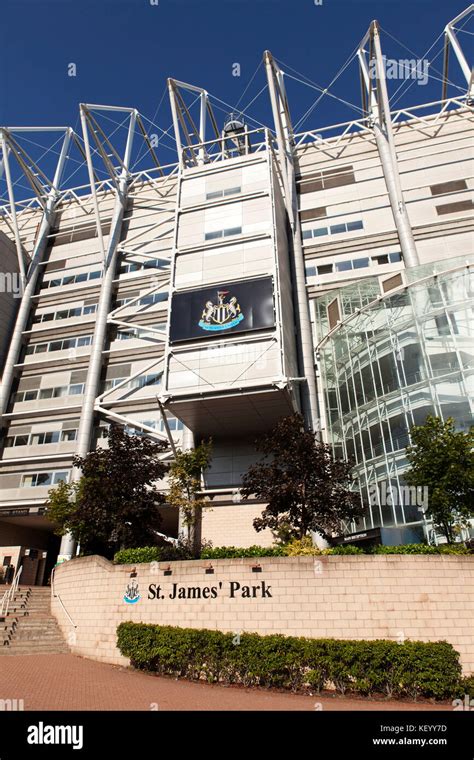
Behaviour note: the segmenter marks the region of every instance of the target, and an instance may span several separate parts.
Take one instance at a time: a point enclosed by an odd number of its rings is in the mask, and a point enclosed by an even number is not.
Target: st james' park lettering
[[[158,600],[168,598],[172,600],[177,599],[181,600],[198,599],[214,599],[227,591],[230,599],[240,598],[245,599],[268,598],[272,598],[271,586],[267,585],[265,581],[255,585],[243,585],[235,581],[229,581],[226,587],[222,581],[213,586],[187,586],[176,583],[172,584],[171,591],[165,592],[162,586],[157,584],[150,584],[148,587],[148,599],[153,599]]]

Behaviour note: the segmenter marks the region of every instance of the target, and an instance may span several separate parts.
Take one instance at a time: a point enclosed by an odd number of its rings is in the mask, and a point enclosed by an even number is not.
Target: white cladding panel
[[[183,288],[222,282],[226,280],[235,280],[239,278],[271,273],[274,266],[274,254],[272,241],[268,239],[223,246],[208,248],[194,252],[178,255],[176,259],[176,280]]]
[[[236,393],[242,385],[257,383],[270,383],[281,375],[280,354],[277,342],[268,337],[249,342],[210,343],[207,347],[200,346],[186,351],[175,351],[169,358],[169,366],[168,389],[170,393],[191,393],[195,391],[214,391],[216,387],[225,385],[228,391],[234,385]]]

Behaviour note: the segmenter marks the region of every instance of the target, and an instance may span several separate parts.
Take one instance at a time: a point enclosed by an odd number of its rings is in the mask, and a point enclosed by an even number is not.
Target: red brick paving
[[[29,655],[4,656],[0,658],[0,699],[24,699],[24,710],[149,710],[156,704],[158,710],[277,710],[314,711],[318,702],[324,710],[450,710],[452,706],[390,701],[362,700],[345,698],[309,696],[197,683],[164,678],[90,660],[69,654]]]

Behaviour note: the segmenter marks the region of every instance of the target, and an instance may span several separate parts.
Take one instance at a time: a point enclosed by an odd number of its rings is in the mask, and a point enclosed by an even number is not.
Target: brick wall
[[[271,546],[275,540],[270,530],[256,531],[253,526],[253,521],[256,517],[260,517],[265,505],[243,504],[233,506],[223,506],[215,505],[211,508],[203,510],[202,517],[202,534],[203,540],[211,541],[214,547],[224,546],[231,544],[240,547],[246,547],[254,545],[265,546]],[[229,542],[229,535],[233,537]]]
[[[243,631],[324,637],[365,639],[386,638],[396,640],[448,640],[459,651],[465,673],[474,672],[474,562],[471,556],[345,556],[278,558],[260,558],[261,572],[252,572],[252,559],[212,560],[214,574],[206,574],[207,560],[170,563],[172,576],[163,575],[168,563],[137,564],[137,578],[141,599],[135,604],[127,604],[123,599],[133,566],[115,566],[103,558],[94,556],[72,560],[56,568],[54,588],[77,627],[72,626],[57,597],[53,596],[52,609],[74,653],[110,663],[128,664],[115,647],[117,625],[124,620],[238,632]],[[174,583],[187,591],[191,587],[200,590],[201,598],[169,599]],[[160,585],[163,598],[148,599],[149,584]],[[243,598],[240,593],[245,586],[256,587],[255,597]],[[217,597],[204,598],[204,587],[216,587]],[[230,599],[230,582],[241,584]],[[262,583],[271,596],[262,597]]]

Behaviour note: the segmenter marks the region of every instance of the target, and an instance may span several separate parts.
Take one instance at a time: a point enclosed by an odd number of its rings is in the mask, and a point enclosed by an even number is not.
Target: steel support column
[[[8,405],[15,373],[15,366],[19,360],[22,344],[23,333],[27,326],[31,308],[31,300],[35,292],[39,271],[39,266],[42,261],[48,242],[48,238],[55,213],[55,208],[58,198],[61,179],[67,157],[72,133],[72,129],[67,129],[64,138],[53,181],[52,187],[48,195],[35,245],[33,251],[31,261],[26,276],[26,280],[5,364],[0,391],[0,419],[5,413]]]
[[[297,193],[295,177],[291,122],[288,110],[282,75],[275,63],[270,52],[265,50],[264,57],[272,109],[277,138],[278,152],[283,180],[286,207],[292,232],[292,241],[294,272],[294,294],[298,327],[297,343],[300,363],[300,371],[304,376],[306,382],[301,384],[301,398],[303,417],[308,428],[316,431],[320,429],[316,388],[314,350],[307,292],[303,251],[297,201]]]
[[[118,245],[120,241],[124,212],[126,207],[129,176],[129,169],[136,119],[136,111],[131,111],[127,141],[122,169],[118,185],[109,238],[104,265],[104,273],[97,311],[95,327],[78,431],[76,455],[83,458],[91,448],[96,399],[99,394],[99,386],[107,333],[108,315],[110,311],[113,292],[113,283],[116,272],[118,256]],[[60,552],[61,559],[70,559],[75,551],[75,542],[71,534],[62,537]],[[86,151],[90,157],[86,111],[81,108],[81,117]],[[80,476],[80,469],[74,467],[71,479],[76,482]],[[94,176],[90,176],[91,188],[94,181]]]
[[[368,97],[367,101],[375,137],[393,216],[399,239],[404,261],[406,267],[416,267],[420,264],[412,229],[405,205],[399,172],[392,125],[383,58],[381,49],[378,22],[373,21],[367,34],[361,44],[358,55],[361,67],[362,81],[367,90]],[[368,41],[370,49],[370,65],[375,62],[376,84],[372,83],[373,70],[369,71],[363,48]]]

